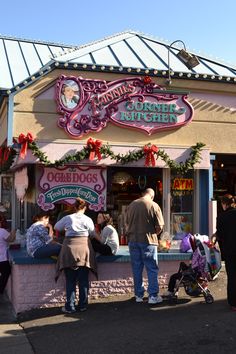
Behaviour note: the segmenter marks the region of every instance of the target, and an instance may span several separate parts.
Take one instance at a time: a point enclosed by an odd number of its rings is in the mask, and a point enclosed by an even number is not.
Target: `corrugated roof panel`
[[[60,56],[60,55],[64,54],[64,49],[62,47],[52,46],[48,46],[54,57],[56,56]]]
[[[121,63],[122,66],[127,67],[132,67],[143,68],[143,64],[127,45],[124,41],[122,41],[115,44],[111,45],[111,48],[114,52],[118,59]]]
[[[48,63],[52,58],[52,54],[47,45],[39,44],[35,44],[35,46],[37,50],[41,60],[43,64],[44,65]]]
[[[95,51],[92,53],[95,60],[96,64],[101,65],[111,65],[118,66],[119,64],[116,59],[112,52],[109,48],[110,47],[105,47],[105,48]]]
[[[9,68],[8,64],[2,39],[0,39],[0,87],[5,88],[12,87],[13,85],[13,84],[9,70]]]
[[[13,77],[14,85],[22,81],[30,75],[29,71],[27,69],[26,64],[22,55],[20,47],[18,41],[6,40],[5,39],[5,44],[8,58],[11,72]]]
[[[149,36],[133,31],[127,31],[90,43],[77,47],[62,45],[62,44],[13,38],[11,37],[1,36],[0,41],[0,86],[3,88],[11,88],[38,71],[45,65],[49,64],[52,59],[56,60],[63,63],[67,62],[83,64],[93,64],[109,66],[120,66],[145,69],[150,67],[159,71],[168,71],[168,63],[174,72],[192,73],[236,77],[236,68],[230,66],[210,59],[205,57],[199,57],[200,61],[199,65],[190,70],[185,65],[177,56],[177,54],[181,48],[159,41]],[[168,62],[168,53],[169,54],[169,64]],[[190,77],[195,78],[192,74]]]
[[[164,65],[163,64],[160,57],[159,57],[157,52],[155,55],[154,51],[151,50],[146,41],[142,41],[139,36],[134,36],[134,37],[127,39],[127,41],[133,49],[142,59],[145,63],[147,68],[159,68]]]
[[[32,43],[22,42],[20,42],[20,46],[21,46],[24,57],[27,63],[28,68],[31,75],[38,71],[41,67],[42,65],[40,61],[36,51]]]
[[[0,40],[0,87],[5,88],[11,88],[15,86],[26,79],[31,75],[37,72],[54,57],[62,54],[65,48],[67,49],[73,47],[69,46],[63,47],[58,44],[50,43],[46,43],[34,41],[28,41],[23,39],[19,39],[8,37],[3,36]]]
[[[218,75],[227,76],[232,76],[233,74],[233,72],[227,68],[216,63],[213,63],[209,61],[207,63]]]
[[[151,40],[148,40],[144,38],[144,41],[159,55],[163,62],[160,63],[160,67],[156,69],[163,70],[167,70],[168,68],[168,47],[163,44],[160,44]],[[175,50],[173,47],[172,49],[171,47],[169,56],[170,62],[170,68],[175,71],[178,71],[189,72],[189,70],[173,53],[173,52],[177,54],[179,50]]]
[[[214,71],[210,69],[209,62],[205,61],[201,59],[200,60],[200,64],[195,67],[194,66],[194,71],[199,74],[215,75]],[[206,65],[203,64],[206,63]]]
[[[93,64],[93,62],[90,55],[88,54],[89,55],[84,55],[78,58],[76,58],[70,61],[72,63],[78,63],[89,64]]]
[[[105,48],[107,48],[106,47],[121,41],[124,39],[134,36],[133,34],[129,33],[121,33],[123,34],[116,35],[110,38],[106,38],[100,41],[96,42],[86,45],[80,47],[76,50],[70,53],[67,53],[59,58],[61,62],[71,61],[69,62],[73,61],[74,62],[76,58],[82,58],[80,57],[88,54]],[[77,62],[81,62],[79,61],[77,60]]]

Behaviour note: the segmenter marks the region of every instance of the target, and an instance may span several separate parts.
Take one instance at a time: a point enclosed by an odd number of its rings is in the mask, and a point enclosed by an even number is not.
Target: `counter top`
[[[22,264],[20,265],[29,264],[52,264],[56,263],[56,259],[50,258],[51,257],[40,259],[33,258],[28,255],[25,248],[15,250],[9,250],[9,257],[12,264]],[[96,260],[100,263],[118,262],[130,262],[130,256],[128,246],[120,246],[120,248],[116,255],[110,256],[106,256],[98,255]],[[177,250],[171,250],[171,252],[163,253],[158,253],[158,261],[173,261],[180,260],[178,261],[190,260],[192,253],[181,253]]]

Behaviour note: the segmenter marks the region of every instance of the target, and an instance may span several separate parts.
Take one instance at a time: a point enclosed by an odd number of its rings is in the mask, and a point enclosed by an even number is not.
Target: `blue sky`
[[[198,54],[236,66],[236,46],[235,42],[236,28],[235,22],[236,6],[236,0],[199,0],[195,2],[188,0],[142,0],[85,0],[77,0],[71,1],[67,0],[35,0],[9,0],[1,3],[0,22],[0,34],[23,38],[78,45],[84,44],[130,29],[144,33],[160,40],[170,43],[178,39],[183,41],[188,49]]]

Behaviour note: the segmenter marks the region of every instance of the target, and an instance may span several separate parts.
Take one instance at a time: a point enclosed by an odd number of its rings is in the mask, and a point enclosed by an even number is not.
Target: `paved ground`
[[[136,304],[131,296],[124,296],[91,302],[87,312],[70,315],[61,314],[61,308],[33,310],[19,315],[16,324],[11,314],[1,321],[0,329],[7,325],[5,335],[0,337],[0,354],[20,353],[53,354],[88,354],[135,353],[139,354],[164,353],[200,353],[215,354],[234,353],[236,349],[236,337],[235,333],[236,321],[236,312],[231,312],[227,304],[225,287],[226,283],[224,270],[217,279],[210,283],[210,289],[216,301],[210,305],[206,304],[203,298],[190,298],[181,290],[177,305],[171,305],[167,302],[150,308],[147,303]],[[22,343],[15,347],[16,351],[11,351],[10,344],[17,338]],[[28,339],[27,345],[24,341]],[[20,350],[24,347],[25,351]]]
[[[34,353],[32,348],[25,333],[20,324],[17,320],[14,313],[10,303],[9,304],[8,298],[4,295],[0,295],[0,354],[30,354]]]

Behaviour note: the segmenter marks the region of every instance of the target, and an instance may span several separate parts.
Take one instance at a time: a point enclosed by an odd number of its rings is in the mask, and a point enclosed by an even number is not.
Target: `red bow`
[[[87,147],[88,147],[90,151],[89,160],[93,160],[97,155],[98,160],[101,160],[102,158],[101,154],[100,149],[102,145],[102,142],[99,140],[94,140],[91,138],[90,137],[87,141]]]
[[[146,157],[145,162],[145,166],[150,166],[151,164],[154,168],[155,165],[155,162],[154,153],[157,153],[158,151],[158,150],[157,146],[153,145],[149,146],[151,145],[145,145],[143,149],[144,153]]]
[[[18,141],[21,145],[20,156],[23,160],[24,159],[27,153],[28,143],[32,143],[34,140],[34,139],[31,133],[29,133],[26,135],[25,135],[22,133],[21,133],[18,138]]]

